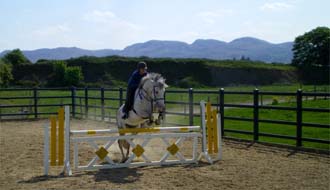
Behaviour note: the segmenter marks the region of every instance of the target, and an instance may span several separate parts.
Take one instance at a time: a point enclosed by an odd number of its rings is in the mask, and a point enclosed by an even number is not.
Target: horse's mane
[[[167,84],[165,82],[165,78],[163,78],[161,74],[157,73],[148,73],[147,75],[142,78],[139,84],[139,88],[143,87],[143,85],[144,85],[146,81],[151,80],[158,83],[159,87],[162,88],[166,88],[167,86]]]

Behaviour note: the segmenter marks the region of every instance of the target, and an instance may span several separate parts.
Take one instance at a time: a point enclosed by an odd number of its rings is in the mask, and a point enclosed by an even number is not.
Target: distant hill
[[[89,50],[72,47],[63,47],[51,49],[40,49],[28,51],[23,51],[24,55],[33,62],[35,62],[39,59],[65,59],[83,56],[94,56],[98,57],[115,55],[131,57],[138,57],[142,56],[155,57],[186,58],[203,58],[219,60],[226,59],[240,59],[242,56],[247,57],[253,60],[268,62],[275,62],[290,63],[292,58],[292,42],[290,42],[275,44],[255,38],[249,37],[244,37],[242,38],[236,39],[230,42],[226,42],[212,39],[199,39],[191,44],[188,44],[184,42],[176,41],[166,41],[152,40],[142,43],[138,43],[128,46],[122,50],[103,49],[101,50]],[[0,52],[0,57],[5,55],[8,51]]]

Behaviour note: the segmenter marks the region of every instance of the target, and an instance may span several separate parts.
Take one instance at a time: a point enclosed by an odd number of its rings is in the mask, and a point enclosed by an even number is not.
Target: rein
[[[157,87],[153,86],[153,93],[154,97],[151,97],[148,93],[143,87],[142,85],[138,90],[139,90],[138,93],[137,93],[141,100],[143,99],[143,98],[149,102],[150,102],[151,110],[151,114],[150,112],[149,118],[150,122],[153,122],[153,118],[152,114],[154,113],[153,107],[154,101],[165,100],[164,96],[163,98],[159,98],[155,97],[155,88]],[[159,117],[163,117],[161,112],[160,114],[159,112]],[[141,93],[141,91],[143,92],[145,93]],[[134,108],[133,109],[134,111]]]
[[[147,101],[151,102],[156,101],[156,102],[160,100],[164,100],[166,98],[162,97],[164,98],[159,98],[155,97],[155,88],[156,88],[154,85],[153,90],[154,97],[152,97],[149,95],[148,94],[148,93],[143,87],[139,88],[139,92],[138,93],[141,99],[144,97]],[[141,91],[142,89],[143,91],[147,96],[144,96],[146,95],[140,93]]]

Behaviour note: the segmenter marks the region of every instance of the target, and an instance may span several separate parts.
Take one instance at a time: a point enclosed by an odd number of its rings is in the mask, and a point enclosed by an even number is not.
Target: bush
[[[35,87],[40,86],[40,82],[36,81],[26,80],[20,80],[16,82],[16,85],[20,86],[29,87]]]
[[[68,67],[64,61],[55,61],[53,67],[53,73],[50,75],[48,83],[48,86],[78,86],[81,82],[82,79],[83,81],[83,76],[81,67],[76,66]]]
[[[65,71],[64,81],[65,81],[66,86],[78,86],[81,80],[83,80],[83,76],[82,72],[81,67],[73,66],[75,67],[67,67]]]
[[[10,65],[6,64],[0,64],[0,86],[3,87],[8,87],[10,83],[13,79],[13,76],[11,70],[12,72]]]
[[[53,73],[50,75],[48,83],[49,86],[64,86],[65,84],[65,78],[64,80],[66,70],[67,68],[66,63],[63,61],[57,61],[53,62]]]
[[[202,87],[204,86],[200,84],[200,83],[193,79],[193,77],[186,77],[182,79],[178,82],[178,84],[177,85],[182,88],[187,88],[194,87],[194,88],[198,87]]]
[[[279,103],[279,101],[277,97],[273,97],[272,104],[273,105],[278,105]]]

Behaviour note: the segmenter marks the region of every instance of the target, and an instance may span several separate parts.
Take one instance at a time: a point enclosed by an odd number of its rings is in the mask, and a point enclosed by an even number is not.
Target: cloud
[[[207,11],[200,12],[196,15],[199,17],[206,23],[208,24],[212,24],[216,23],[216,21],[221,19],[227,16],[233,15],[234,11],[230,9],[221,9],[223,10]]]
[[[147,29],[147,27],[136,24],[128,20],[117,15],[113,12],[109,10],[91,10],[81,15],[81,20],[84,22],[80,24],[85,28],[88,28],[84,35],[95,45],[92,46],[97,46],[96,48],[102,47],[123,48],[129,44],[139,41],[143,36]]]
[[[263,11],[278,11],[285,10],[289,9],[293,7],[294,6],[288,3],[280,2],[274,2],[270,3],[266,3],[259,7]]]
[[[124,19],[119,17],[112,12],[108,10],[103,11],[99,10],[94,10],[89,12],[88,12],[84,15],[83,16],[83,20],[90,22],[102,24],[108,24],[113,26],[114,27],[121,27],[128,28],[136,30],[139,30],[140,28],[139,26],[128,21]]]
[[[95,10],[87,13],[83,16],[84,20],[93,22],[97,22],[104,23],[109,22],[115,18],[116,17],[114,13],[110,11],[103,11]]]
[[[77,31],[74,27],[74,25],[65,23],[63,24],[45,25],[25,34],[21,37],[25,40],[29,41],[30,43],[29,47],[42,48],[64,47],[67,46],[76,46],[76,42],[80,42],[76,39],[77,34],[73,32]]]
[[[64,24],[57,24],[59,25],[47,26],[43,28],[39,29],[38,29],[33,32],[35,35],[42,36],[51,36],[67,33],[71,31],[72,31],[70,27],[68,25]]]

